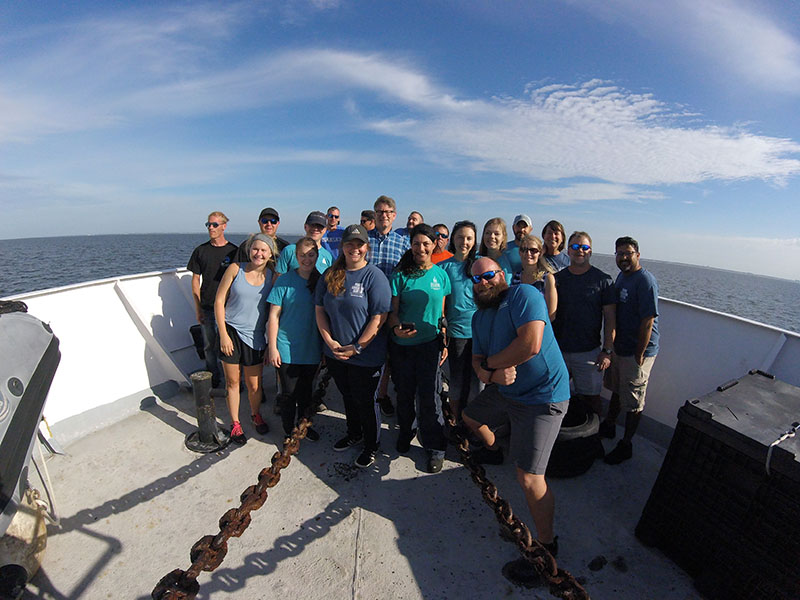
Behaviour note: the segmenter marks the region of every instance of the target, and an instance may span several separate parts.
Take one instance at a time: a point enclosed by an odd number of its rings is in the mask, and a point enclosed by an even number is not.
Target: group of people
[[[310,405],[313,379],[323,359],[344,401],[347,432],[332,446],[336,452],[361,447],[354,464],[362,468],[373,464],[379,447],[381,416],[395,414],[387,392],[390,377],[396,393],[397,451],[405,455],[415,437],[427,453],[427,471],[441,471],[447,442],[441,393],[443,373],[449,383],[448,400],[453,413],[483,445],[484,456],[502,460],[500,432],[509,432],[508,448],[537,529],[538,539],[555,555],[558,545],[553,531],[554,497],[544,478],[547,463],[569,403],[602,416],[601,390],[604,384],[611,392],[611,402],[599,428],[601,436],[614,438],[619,412],[626,412],[624,436],[604,460],[613,465],[632,458],[632,441],[641,417],[649,374],[658,351],[657,282],[640,264],[639,243],[629,236],[616,239],[615,256],[620,272],[616,280],[590,264],[593,243],[589,234],[578,230],[568,236],[559,221],[547,221],[540,237],[532,234],[533,220],[523,213],[513,218],[511,242],[503,218],[489,219],[481,230],[470,220],[429,226],[420,212],[412,210],[403,229],[392,229],[398,210],[392,197],[379,196],[372,209],[362,211],[359,223],[342,228],[339,208],[310,212],[305,221],[305,236],[292,245],[276,235],[281,218],[274,208],[263,209],[258,220],[260,230],[238,248],[223,237],[228,220],[221,211],[208,216],[209,241],[196,248],[189,262],[198,321],[203,325],[207,365],[215,386],[222,384],[216,360],[222,361],[234,442],[246,440],[239,418],[240,370],[244,375],[254,428],[262,434],[267,428],[260,414],[262,365],[268,363],[278,369],[282,392],[281,419],[287,435]],[[510,566],[525,575],[527,562]],[[320,439],[317,432],[309,428],[307,438]]]

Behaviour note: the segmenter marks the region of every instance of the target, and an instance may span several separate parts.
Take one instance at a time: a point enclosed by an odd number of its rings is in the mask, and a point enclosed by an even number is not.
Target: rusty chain
[[[483,499],[492,508],[505,536],[516,545],[523,557],[529,562],[548,585],[552,595],[567,600],[589,600],[589,594],[568,571],[559,568],[555,559],[541,543],[534,538],[526,524],[514,514],[508,501],[501,497],[496,486],[487,478],[485,469],[472,458],[463,426],[457,424],[447,401],[442,401],[446,420],[458,442],[456,446],[461,455],[464,466],[469,470],[471,478],[480,488]]]
[[[204,536],[193,545],[190,551],[191,565],[188,570],[175,569],[161,579],[151,593],[152,600],[193,600],[197,595],[200,589],[197,579],[201,571],[213,571],[221,564],[227,553],[227,542],[232,537],[240,537],[251,523],[250,513],[262,507],[268,496],[267,489],[275,486],[280,480],[280,471],[290,464],[291,458],[299,449],[300,441],[305,438],[308,428],[312,425],[311,418],[314,406],[312,406],[289,437],[285,439],[282,451],[273,453],[270,467],[261,470],[258,476],[258,483],[245,489],[240,496],[240,507],[228,510],[219,520],[219,534]],[[325,394],[325,389],[330,379],[326,372],[319,382],[319,387],[313,394],[320,400]]]

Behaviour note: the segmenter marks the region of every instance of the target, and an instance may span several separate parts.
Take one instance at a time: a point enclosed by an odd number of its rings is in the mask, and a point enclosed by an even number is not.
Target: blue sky
[[[337,204],[349,224],[382,193],[395,197],[399,207],[398,225],[412,209],[422,212],[429,223],[530,214],[536,231],[549,219],[561,220],[567,230],[588,230],[598,252],[611,253],[615,237],[631,234],[640,241],[642,256],[800,279],[800,2],[729,0],[558,0],[530,2],[358,2],[319,0],[308,2],[233,2],[220,5],[186,2],[4,3],[0,9],[0,153],[0,238],[85,234],[201,231],[208,211],[223,210],[230,219],[229,232],[253,231],[260,208],[273,205],[281,212],[281,232],[300,232],[305,213]]]

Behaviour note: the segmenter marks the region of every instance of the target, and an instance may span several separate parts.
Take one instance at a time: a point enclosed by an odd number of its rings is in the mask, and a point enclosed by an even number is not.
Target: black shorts
[[[233,352],[231,356],[227,356],[220,351],[220,360],[225,363],[230,364],[236,364],[244,366],[254,366],[263,364],[265,349],[259,350],[254,349],[242,341],[235,329],[226,323],[226,330],[233,343]],[[219,336],[216,342],[219,348]]]

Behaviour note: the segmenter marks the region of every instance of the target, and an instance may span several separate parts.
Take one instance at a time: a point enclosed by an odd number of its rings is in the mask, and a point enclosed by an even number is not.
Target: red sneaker
[[[252,422],[258,434],[262,435],[268,433],[269,427],[267,423],[263,419],[259,413],[251,416]]]
[[[240,422],[234,421],[230,436],[233,442],[241,445],[246,443],[246,437],[243,432]]]

